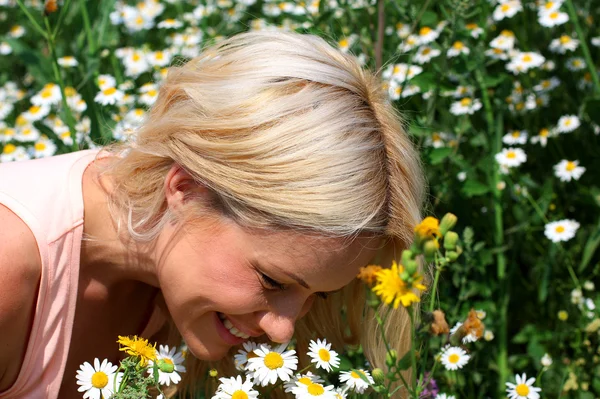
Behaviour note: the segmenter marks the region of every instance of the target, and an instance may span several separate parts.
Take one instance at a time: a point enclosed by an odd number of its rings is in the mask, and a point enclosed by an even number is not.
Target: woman
[[[223,326],[226,318],[246,337],[285,343],[294,336],[300,349],[313,337],[326,337],[334,346],[362,342],[369,361],[382,367],[385,354],[372,314],[365,308],[363,289],[353,276],[371,261],[387,264],[409,244],[418,219],[424,184],[418,158],[378,78],[361,68],[355,58],[341,53],[316,36],[277,32],[256,32],[237,35],[205,50],[199,57],[171,70],[134,143],[20,163],[0,165],[0,281],[0,337],[0,398],[80,398],[74,378],[79,365],[96,357],[118,362],[117,335],[142,335],[152,341],[176,343],[183,338],[194,356],[189,356],[183,390],[203,389],[207,366],[216,367],[224,374],[232,373],[231,355],[242,341]],[[389,318],[388,334],[401,352],[409,343],[405,315],[399,313]]]

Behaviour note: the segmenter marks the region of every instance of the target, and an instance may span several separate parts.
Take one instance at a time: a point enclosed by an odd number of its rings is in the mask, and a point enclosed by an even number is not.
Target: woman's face
[[[314,300],[321,300],[319,294],[337,290],[351,282],[361,266],[365,266],[374,256],[379,241],[368,238],[358,238],[348,245],[339,239],[311,237],[292,232],[250,232],[223,216],[213,216],[202,225],[202,221],[187,225],[176,234],[177,226],[166,226],[157,243],[156,275],[171,316],[192,353],[201,360],[216,360],[224,358],[232,346],[238,345],[247,339],[235,337],[226,327],[231,325],[252,338],[266,334],[271,341],[283,343],[292,339],[295,322],[309,311]]]

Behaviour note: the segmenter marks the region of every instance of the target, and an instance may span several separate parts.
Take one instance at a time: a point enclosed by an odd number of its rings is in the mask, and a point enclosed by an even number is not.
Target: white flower
[[[295,395],[296,399],[313,399],[317,398],[328,399],[336,399],[336,393],[333,385],[325,386],[319,383],[311,383],[307,385],[302,383],[298,382],[296,387],[292,389],[292,393]]]
[[[171,61],[172,55],[170,50],[164,50],[162,51],[149,52],[146,56],[148,62],[151,66],[158,67],[163,67],[168,65]]]
[[[364,393],[364,391],[368,388],[370,384],[374,384],[374,380],[370,375],[368,371],[361,369],[357,369],[349,371],[344,371],[340,372],[339,379],[341,383],[345,383],[347,387],[351,389],[360,394]],[[364,381],[359,373],[363,375],[369,382]]]
[[[98,76],[97,81],[98,87],[102,90],[112,87],[116,87],[116,80],[112,75],[104,74],[103,74]]]
[[[549,367],[552,365],[553,361],[549,354],[547,353],[545,353],[541,359],[540,361],[541,365],[545,367]]]
[[[484,54],[489,57],[493,59],[503,60],[507,60],[509,57],[508,52],[507,54],[504,50],[497,48],[490,48],[485,51]]]
[[[430,27],[425,26],[421,28],[420,28],[418,36],[418,41],[421,45],[430,43],[438,38],[440,33],[438,30],[430,28]]]
[[[490,47],[502,50],[508,51],[514,49],[515,40],[515,36],[513,32],[509,30],[503,30],[500,35],[493,39],[490,43]]]
[[[563,160],[554,166],[555,176],[559,178],[561,181],[565,181],[578,180],[585,171],[586,169],[585,167],[579,166],[579,161]]]
[[[584,69],[587,67],[586,63],[584,59],[580,57],[570,57],[566,62],[566,67],[571,71],[579,71]]]
[[[580,121],[578,117],[574,115],[564,115],[559,118],[556,129],[558,133],[565,133],[570,132],[576,129],[581,125]]]
[[[26,121],[30,122],[34,122],[40,120],[46,116],[47,116],[50,111],[50,107],[47,105],[33,105],[26,111],[21,114]]]
[[[591,38],[591,44],[595,46],[596,47],[600,47],[600,36],[595,37]]]
[[[308,356],[312,358],[311,361],[312,363],[316,363],[316,367],[324,369],[331,373],[333,368],[338,368],[340,361],[339,356],[336,351],[331,350],[331,344],[324,339],[323,340],[317,339],[316,343],[312,339],[309,345],[309,349]]]
[[[34,158],[40,158],[52,156],[56,153],[57,147],[52,140],[48,139],[46,136],[42,136],[34,145]]]
[[[40,139],[41,135],[38,129],[33,126],[35,125],[30,124],[26,124],[26,125],[19,127],[14,137],[15,140],[21,142],[31,142]]]
[[[183,26],[183,24],[181,21],[173,19],[165,19],[157,24],[157,28],[162,29],[177,29]]]
[[[463,181],[465,181],[467,176],[466,172],[462,171],[457,174],[457,179],[462,182]]]
[[[549,79],[542,80],[541,82],[533,87],[534,90],[538,92],[546,92],[550,91],[559,86],[561,82],[559,78],[555,76],[554,76]]]
[[[484,332],[483,337],[485,341],[489,341],[488,342],[493,340],[495,336],[494,335],[493,331],[489,330],[486,329]]]
[[[411,50],[416,46],[419,44],[419,39],[416,35],[412,34],[407,37],[404,40],[398,47],[399,52],[407,52]]]
[[[583,283],[583,288],[589,291],[594,291],[595,289],[595,284],[591,281],[588,280]]]
[[[564,1],[565,0],[553,0],[543,1],[543,4],[539,4],[538,13],[555,11],[559,9],[562,5]]]
[[[542,55],[534,52],[518,52],[515,56],[511,58],[510,62],[506,65],[506,69],[516,75],[520,73],[526,72],[530,69],[535,68],[540,66],[544,63],[545,59]]]
[[[564,34],[557,38],[552,40],[549,46],[550,51],[555,53],[564,54],[568,51],[572,51],[576,50],[579,44],[579,40],[571,38],[568,34]]]
[[[568,241],[574,237],[580,225],[579,223],[573,220],[569,219],[563,219],[555,222],[551,222],[545,225],[545,229],[544,233],[546,237],[555,243],[562,241]]]
[[[7,55],[12,53],[12,48],[8,42],[3,41],[1,42],[0,43],[0,55]]]
[[[414,60],[416,63],[423,64],[430,62],[432,58],[439,56],[442,52],[438,49],[434,48],[427,45],[422,45],[424,46],[420,46],[414,56]]]
[[[570,19],[567,13],[562,12],[555,10],[556,11],[544,12],[540,12],[538,15],[538,22],[543,26],[548,27],[552,27],[564,24]]]
[[[234,355],[234,363],[236,368],[241,371],[244,371],[247,364],[249,358],[256,357],[254,350],[259,349],[260,345],[254,342],[250,341],[246,341],[242,344],[244,349],[239,349],[237,354]],[[265,344],[261,344],[267,347],[270,349],[270,346]]]
[[[388,91],[389,95],[392,100],[397,100],[400,98],[405,98],[412,95],[416,94],[420,92],[420,87],[416,85],[408,84],[403,84],[399,83],[391,79]]]
[[[110,87],[100,91],[95,97],[94,101],[103,105],[114,105],[121,101],[124,96],[123,92],[114,87]]]
[[[526,144],[527,142],[528,134],[526,130],[514,130],[509,133],[503,136],[503,140],[502,138],[503,143],[510,145],[521,144]]]
[[[7,33],[13,38],[19,38],[25,35],[26,31],[24,27],[19,25],[15,25],[11,27],[9,32]]]
[[[472,37],[476,39],[485,31],[475,23],[467,23],[465,27],[469,32]]]
[[[47,83],[43,89],[31,98],[32,104],[39,106],[49,106],[57,104],[61,101],[62,97],[60,89],[58,85],[51,83]]]
[[[461,368],[468,363],[470,357],[463,348],[452,346],[446,346],[442,351],[440,359],[441,362],[447,370],[456,370]]]
[[[527,158],[526,153],[522,149],[518,148],[503,148],[501,152],[495,155],[495,159],[499,164],[509,168],[514,167],[520,166],[522,163],[526,162]]]
[[[482,107],[481,101],[479,99],[475,99],[468,97],[466,97],[458,101],[451,104],[450,112],[455,115],[473,114]]]
[[[176,347],[170,348],[166,345],[160,345],[157,354],[157,358],[156,362],[160,365],[160,361],[174,367],[172,371],[165,371],[159,367],[158,370],[159,384],[168,386],[172,383],[177,384],[181,381],[181,377],[179,373],[183,373],[187,370],[183,364],[185,359],[180,351],[176,353],[177,349]],[[154,361],[150,361],[149,364],[148,373],[152,376]]]
[[[449,48],[447,52],[447,56],[450,58],[458,56],[462,54],[468,55],[470,53],[470,49],[466,46],[464,44],[462,41],[455,41],[451,47],[452,48]]]
[[[441,393],[437,395],[436,395],[435,399],[455,399],[457,398],[453,395],[448,395],[445,393]]]
[[[110,398],[114,392],[115,374],[119,366],[113,365],[106,358],[100,363],[99,359],[95,358],[93,367],[89,362],[83,363],[77,373],[77,384],[80,385],[77,392],[86,392],[83,396],[84,399],[88,398],[93,399]],[[117,377],[117,384],[120,384],[121,372]]]
[[[552,136],[552,134],[549,129],[545,128],[543,128],[539,131],[538,135],[534,136],[531,137],[530,141],[533,145],[534,144],[538,143],[543,147],[547,146],[548,138]]]
[[[526,374],[523,372],[522,376],[516,375],[516,384],[506,382],[507,389],[506,389],[509,399],[539,399],[540,396],[538,392],[540,392],[542,388],[533,387],[533,383],[535,382],[535,378],[527,379]]]
[[[303,384],[307,386],[313,383],[322,383],[323,379],[317,375],[315,375],[309,371],[305,374],[297,374],[288,381],[284,383],[285,392],[292,392],[293,389],[297,388],[297,383]]]
[[[4,145],[4,147],[0,155],[0,163],[3,163],[16,161],[30,159],[30,157],[25,148],[21,146],[16,146],[13,144],[9,143]]]
[[[286,351],[287,343],[272,349],[264,345],[254,351],[257,357],[248,359],[247,370],[252,371],[252,378],[263,387],[269,384],[274,384],[278,378],[284,381],[288,381],[293,373],[297,368],[298,359],[295,355],[295,350]]]
[[[72,56],[66,56],[59,58],[57,61],[60,66],[65,67],[74,67],[78,65],[78,61]]]
[[[518,0],[501,0],[500,2],[494,10],[493,14],[493,18],[495,21],[499,21],[505,18],[512,18],[515,14],[523,9],[521,2]]]
[[[384,79],[392,79],[399,83],[409,80],[423,71],[423,68],[415,65],[410,65],[403,63],[391,65],[381,74]]]
[[[244,382],[239,374],[237,377],[224,378],[220,378],[221,383],[212,399],[236,399],[240,398],[249,399],[254,399],[258,398],[259,392],[253,389],[253,384],[251,379],[247,377]]]

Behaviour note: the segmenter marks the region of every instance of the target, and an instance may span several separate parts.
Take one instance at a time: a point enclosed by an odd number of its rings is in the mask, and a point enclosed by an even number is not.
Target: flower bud
[[[405,263],[404,262],[405,269],[408,274],[412,276],[418,269],[418,264],[415,260],[411,260]]]
[[[218,375],[218,371],[215,369],[210,369],[209,372],[209,376],[213,378],[216,378]]]
[[[447,251],[446,254],[447,259],[452,262],[456,261],[457,260],[459,256],[457,252],[453,251]]]
[[[448,250],[454,250],[459,239],[459,237],[457,233],[453,231],[448,231],[444,237],[444,248]]]
[[[383,385],[385,381],[385,376],[383,371],[379,368],[374,368],[376,369],[373,369],[371,374],[376,385]]]
[[[166,373],[172,373],[174,370],[174,366],[172,362],[164,359],[159,359],[156,364],[157,364],[159,370]]]
[[[397,351],[393,349],[386,354],[386,365],[391,368],[392,367],[396,364],[397,358]]]
[[[432,240],[426,242],[423,248],[424,252],[425,260],[429,261],[433,260],[435,255],[438,251],[439,245],[436,241]]]
[[[440,232],[443,236],[456,225],[457,221],[457,217],[454,214],[450,213],[446,213],[440,222]]]
[[[405,269],[400,275],[401,280],[406,282],[407,281],[410,279],[411,279],[411,275]]]
[[[415,259],[414,253],[410,250],[404,250],[402,253],[401,259],[401,263],[406,266],[410,261],[414,261],[414,257]]]

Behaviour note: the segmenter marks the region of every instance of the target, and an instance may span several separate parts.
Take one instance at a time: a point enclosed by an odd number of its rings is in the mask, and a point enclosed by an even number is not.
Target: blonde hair
[[[349,239],[362,233],[385,238],[387,242],[379,260],[391,263],[412,240],[414,226],[419,220],[424,187],[424,181],[417,154],[403,128],[400,116],[389,101],[379,77],[361,68],[355,57],[342,53],[317,36],[278,32],[250,32],[236,35],[205,49],[202,54],[183,65],[171,68],[147,119],[136,134],[136,140],[108,170],[116,183],[112,202],[118,226],[126,226],[133,239],[152,242],[170,216],[165,202],[164,183],[166,174],[173,164],[179,165],[214,194],[214,206],[242,225],[255,228],[283,228]],[[313,336],[325,337],[340,351],[345,344],[362,344],[366,355],[373,366],[384,367],[385,351],[372,311],[365,306],[365,291],[362,283],[356,281],[325,300],[316,300],[311,311],[296,324],[297,348],[305,348]],[[203,384],[211,396],[215,388],[205,381],[208,367],[216,367],[222,375],[233,376],[234,368],[230,357],[216,365],[190,358],[183,391],[193,391]],[[408,314],[394,311],[383,329],[400,354],[410,347]],[[339,312],[344,308],[346,320]]]

